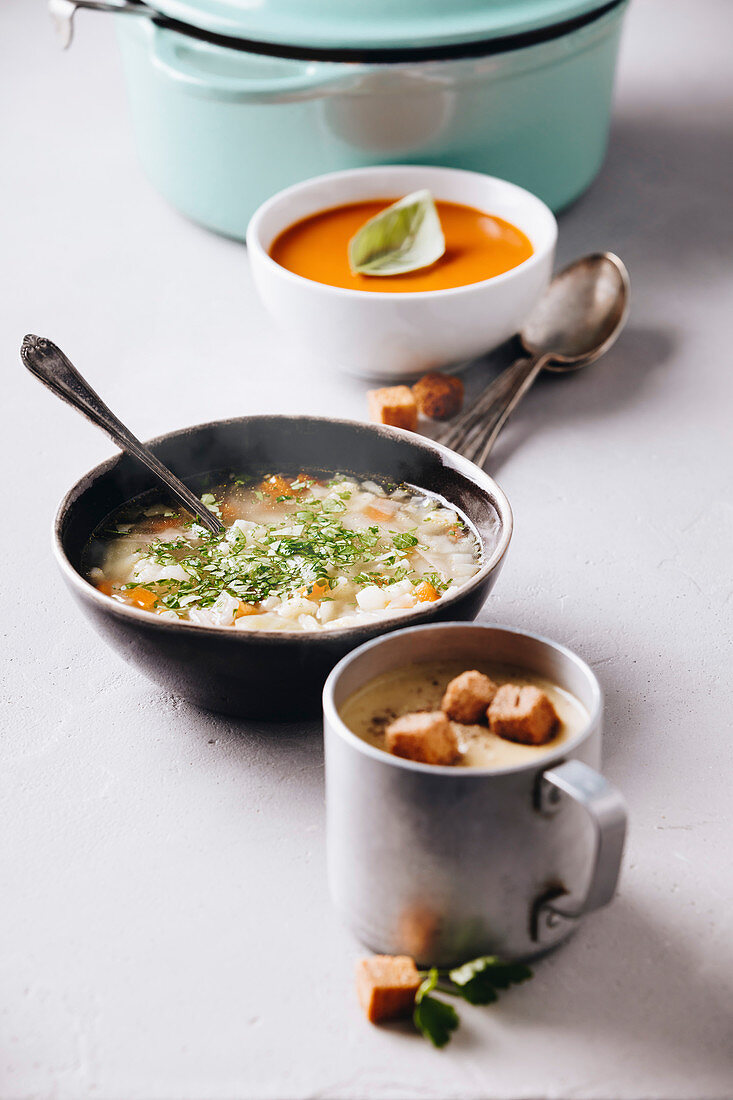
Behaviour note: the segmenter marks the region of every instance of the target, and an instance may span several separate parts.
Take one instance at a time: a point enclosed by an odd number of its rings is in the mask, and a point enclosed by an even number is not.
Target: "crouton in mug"
[[[552,738],[558,723],[558,718],[554,707],[546,693],[534,686],[519,686],[511,684],[504,684],[497,691],[488,709],[489,724],[491,731],[503,738],[526,744],[537,745],[545,743]]]
[[[468,670],[451,680],[447,687],[441,703],[441,708],[451,720],[465,724],[475,724],[486,720],[487,709],[497,692],[497,685],[487,676],[475,670]]]
[[[397,756],[418,762],[436,765],[448,765],[454,763],[459,753],[455,731],[443,711],[409,713],[395,720],[385,730],[386,750]]]

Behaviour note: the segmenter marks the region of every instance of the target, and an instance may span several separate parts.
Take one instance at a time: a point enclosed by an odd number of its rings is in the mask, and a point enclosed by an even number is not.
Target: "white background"
[[[26,330],[53,337],[142,438],[193,422],[263,410],[364,416],[364,385],[335,373],[314,376],[266,319],[252,291],[244,248],[188,224],[156,196],[137,167],[110,20],[82,13],[72,51],[58,51],[41,2],[4,0],[1,6],[2,152],[1,346],[3,350],[2,733],[0,740],[0,1095],[3,1099],[103,1097],[107,1100],[233,1100],[237,1098],[721,1098],[731,1095],[731,684],[731,369],[733,106],[730,53],[733,13],[728,0],[636,0],[626,24],[608,161],[594,188],[560,219],[559,263],[599,247],[618,251],[632,271],[633,307],[628,329],[613,353],[581,377],[540,382],[507,430],[490,466],[513,502],[517,528],[504,573],[482,616],[546,633],[576,648],[596,669],[607,695],[606,772],[628,795],[632,828],[620,896],[611,908],[588,920],[572,942],[537,967],[536,978],[489,1009],[462,1009],[463,1028],[442,1053],[406,1031],[370,1028],[355,1003],[351,972],[359,950],[329,907],[324,874],[322,753],[319,726],[262,727],[206,715],[162,693],[101,645],[72,607],[51,562],[49,528],[58,499],[79,475],[111,451],[107,440],[23,373],[16,352]]]

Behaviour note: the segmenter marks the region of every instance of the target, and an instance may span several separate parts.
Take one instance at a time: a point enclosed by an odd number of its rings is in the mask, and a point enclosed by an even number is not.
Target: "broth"
[[[385,728],[393,720],[411,712],[439,710],[442,698],[449,681],[470,667],[486,674],[499,686],[506,683],[536,686],[547,694],[555,709],[559,721],[557,731],[551,740],[541,745],[529,745],[507,740],[494,734],[485,725],[465,725],[454,722],[461,754],[457,767],[503,768],[525,764],[540,758],[559,745],[572,739],[582,730],[588,720],[587,711],[576,698],[556,685],[521,668],[486,662],[470,663],[451,659],[407,665],[382,674],[363,686],[347,699],[340,711],[340,716],[347,727],[367,743],[385,751]]]
[[[142,497],[123,506],[104,521],[91,540],[85,563],[89,581],[111,598],[161,616],[211,626],[265,630],[317,630],[349,626],[361,621],[402,614],[454,592],[477,572],[481,564],[481,545],[467,521],[442,499],[406,485],[388,486],[338,475],[326,481],[307,475],[270,474],[263,477],[220,477],[200,499],[221,518],[226,532],[215,536],[159,495]]]
[[[442,257],[429,267],[404,274],[381,277],[352,273],[348,261],[348,242],[367,221],[393,203],[394,199],[382,199],[349,204],[324,210],[298,221],[280,233],[270,248],[270,256],[284,268],[305,278],[336,287],[375,292],[409,292],[444,290],[482,281],[503,273],[519,265],[534,253],[528,237],[511,223],[470,206],[438,200],[436,205],[446,241],[446,250]]]

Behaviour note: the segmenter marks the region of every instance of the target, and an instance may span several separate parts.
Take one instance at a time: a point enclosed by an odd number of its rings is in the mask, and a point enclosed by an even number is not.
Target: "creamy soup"
[[[588,713],[575,697],[552,683],[518,668],[499,664],[456,660],[442,660],[408,665],[382,674],[365,685],[348,698],[340,711],[340,716],[347,727],[366,742],[385,751],[385,729],[394,719],[413,712],[439,710],[444,692],[449,682],[470,667],[488,676],[499,686],[509,683],[521,686],[533,685],[545,692],[554,706],[558,719],[557,731],[551,740],[541,745],[528,745],[506,740],[493,733],[484,725],[465,725],[454,723],[461,754],[456,766],[490,768],[501,768],[521,765],[540,758],[577,735],[588,722]]]
[[[326,479],[300,474],[296,477],[272,474],[256,478],[230,476],[217,482],[200,498],[225,524],[224,535],[212,535],[186,513],[158,498],[138,498],[111,515],[95,533],[87,552],[88,579],[110,598],[166,618],[232,629],[304,631],[339,628],[379,618],[401,615],[453,593],[477,572],[481,564],[481,545],[466,519],[443,500],[406,485],[385,485],[341,475]]]
[[[292,224],[276,238],[270,249],[270,255],[281,266],[300,276],[336,287],[377,292],[409,292],[443,290],[486,280],[518,266],[533,254],[532,243],[519,228],[502,219],[470,206],[437,200],[436,205],[446,243],[445,253],[432,266],[403,274],[379,277],[351,272],[348,259],[348,242],[365,223],[393,203],[394,198],[353,203],[324,210]]]

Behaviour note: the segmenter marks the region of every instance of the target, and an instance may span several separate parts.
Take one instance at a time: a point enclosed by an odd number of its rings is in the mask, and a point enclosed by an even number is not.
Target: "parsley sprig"
[[[506,963],[494,956],[481,956],[459,967],[448,970],[440,970],[436,968],[420,972],[423,979],[416,994],[413,1021],[419,1032],[439,1049],[446,1045],[459,1025],[459,1017],[453,1005],[432,996],[433,991],[460,998],[474,1005],[488,1005],[498,1000],[498,991],[508,989],[510,985],[523,982],[532,977],[532,971],[525,965],[517,963]]]

